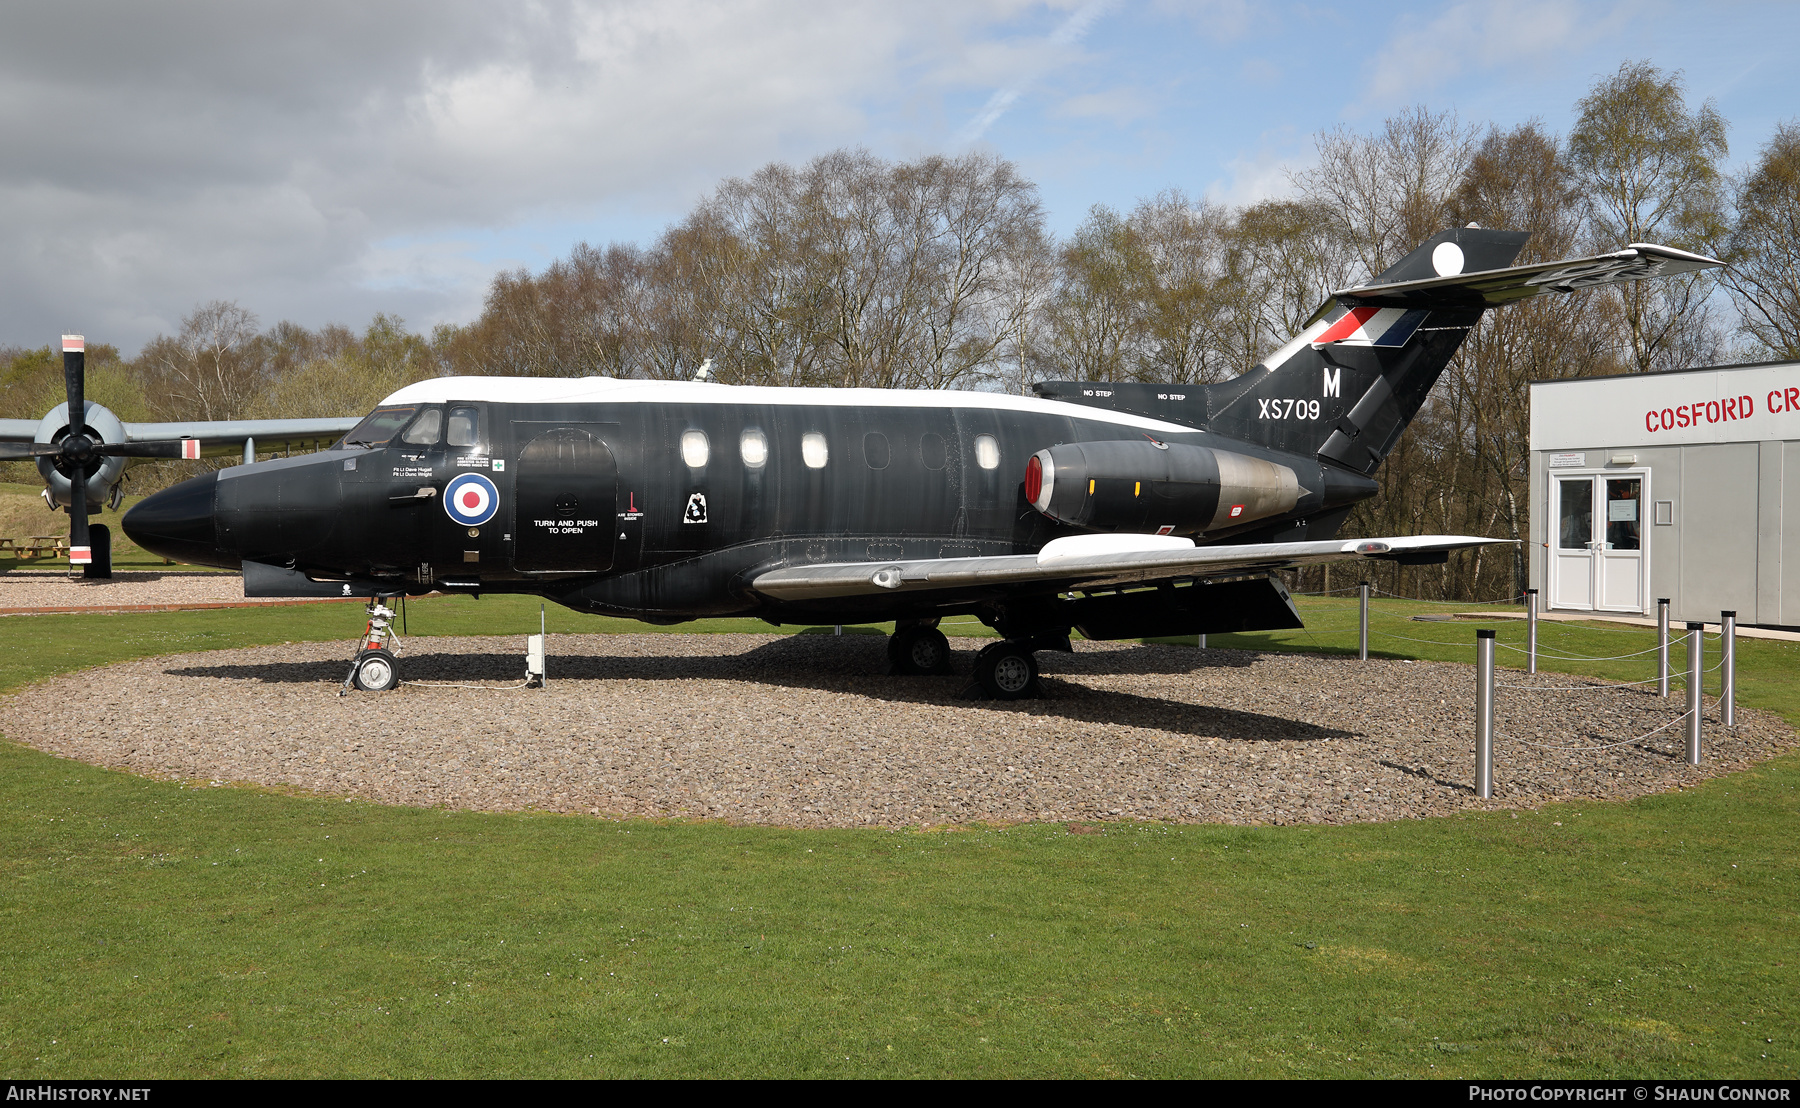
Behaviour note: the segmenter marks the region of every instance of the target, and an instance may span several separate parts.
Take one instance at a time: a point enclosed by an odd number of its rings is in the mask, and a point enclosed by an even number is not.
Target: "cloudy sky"
[[[1371,130],[1396,109],[1419,103],[1485,124],[1541,119],[1560,133],[1593,80],[1633,58],[1682,72],[1693,103],[1712,97],[1730,123],[1733,163],[1751,160],[1778,121],[1800,116],[1800,80],[1790,58],[1800,34],[1800,4],[1638,1],[1494,0],[1484,3],[1017,0],[738,0],[541,0],[537,2],[41,3],[0,3],[0,345],[41,346],[72,330],[132,352],[207,299],[234,300],[263,320],[361,325],[378,310],[399,314],[415,329],[472,319],[497,269],[542,266],[579,241],[648,240],[725,177],[851,145],[896,158],[980,148],[1013,160],[1040,186],[1055,231],[1068,232],[1096,202],[1122,207],[1170,186],[1238,203],[1288,191],[1288,173],[1310,163],[1313,134],[1341,125]]]

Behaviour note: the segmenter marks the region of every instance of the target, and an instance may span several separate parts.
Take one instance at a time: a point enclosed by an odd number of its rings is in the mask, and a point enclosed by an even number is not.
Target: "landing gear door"
[[[597,427],[568,426],[527,428],[515,425],[521,445],[515,465],[513,503],[514,569],[534,574],[607,572],[614,564],[619,506],[617,461]]]

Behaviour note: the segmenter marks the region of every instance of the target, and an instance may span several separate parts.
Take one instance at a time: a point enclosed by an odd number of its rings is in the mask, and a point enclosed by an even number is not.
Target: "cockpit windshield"
[[[363,446],[374,447],[386,444],[411,418],[417,409],[413,406],[379,408],[368,416],[340,441],[339,446]]]

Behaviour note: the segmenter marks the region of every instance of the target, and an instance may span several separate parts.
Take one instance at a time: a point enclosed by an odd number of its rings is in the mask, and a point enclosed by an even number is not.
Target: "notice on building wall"
[[[1575,452],[1573,453],[1554,453],[1549,456],[1548,464],[1550,468],[1579,468],[1585,466],[1586,462],[1585,452]]]

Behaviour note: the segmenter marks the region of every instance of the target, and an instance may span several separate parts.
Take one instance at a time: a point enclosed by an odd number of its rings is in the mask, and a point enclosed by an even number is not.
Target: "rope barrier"
[[[1631,688],[1640,685],[1657,684],[1661,678],[1651,678],[1642,681],[1618,682],[1597,685],[1552,687],[1523,685],[1512,685],[1496,683],[1495,687],[1527,691],[1589,691]]]
[[[1390,592],[1372,584],[1370,592],[1386,597],[1420,603],[1447,605],[1465,605],[1486,606],[1518,603],[1524,599],[1525,593],[1517,594],[1507,598],[1485,601],[1465,600],[1434,600]]]
[[[1673,719],[1647,733],[1616,743],[1586,747],[1561,747],[1548,744],[1536,743],[1496,731],[1500,735],[1522,745],[1536,747],[1542,749],[1572,752],[1585,752],[1606,750],[1641,742],[1667,729],[1688,719],[1691,713],[1685,711]]]

